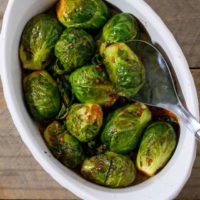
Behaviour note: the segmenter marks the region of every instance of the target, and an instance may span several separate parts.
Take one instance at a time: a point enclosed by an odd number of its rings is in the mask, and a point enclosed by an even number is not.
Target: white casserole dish
[[[81,198],[89,200],[108,200],[112,199],[119,200],[130,200],[134,199],[141,200],[162,200],[175,198],[179,193],[190,176],[196,153],[196,142],[194,136],[181,126],[181,133],[179,142],[176,150],[172,158],[165,168],[156,175],[145,182],[138,185],[122,189],[111,189],[95,185],[85,180],[58,162],[51,154],[45,144],[37,128],[27,112],[22,98],[21,75],[20,65],[18,57],[18,47],[21,34],[26,23],[30,18],[51,6],[57,0],[10,0],[4,17],[1,38],[1,52],[0,56],[1,76],[3,84],[4,93],[8,108],[11,114],[13,120],[24,142],[32,153],[35,158],[46,171],[60,184],[74,193]],[[180,48],[172,35],[162,21],[148,5],[142,0],[107,0],[111,3],[118,7],[123,11],[132,13],[140,20],[147,30],[151,37],[152,41],[162,47],[169,58],[177,75],[188,107],[192,114],[198,118],[199,114],[197,95],[192,76],[185,58]]]

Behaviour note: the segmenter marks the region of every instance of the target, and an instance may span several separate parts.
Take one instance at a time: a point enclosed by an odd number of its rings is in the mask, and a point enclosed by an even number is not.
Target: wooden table
[[[2,87],[0,84],[0,162],[0,199],[64,199],[68,200],[73,199],[79,199],[68,191],[64,189],[51,178],[39,165],[33,158],[28,150],[21,140],[8,112],[3,95]],[[183,50],[191,68],[191,71],[194,77],[196,84],[199,97],[200,97],[200,20],[200,0],[146,0],[162,18],[174,35]],[[200,199],[200,147],[199,145],[196,161],[194,165],[191,177],[177,199],[184,200],[196,200]],[[2,18],[7,2],[7,0],[0,0],[0,21]]]

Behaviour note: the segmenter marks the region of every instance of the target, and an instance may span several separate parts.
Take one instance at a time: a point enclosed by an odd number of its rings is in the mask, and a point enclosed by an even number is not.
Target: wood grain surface
[[[70,192],[64,189],[51,178],[38,164],[33,158],[28,150],[21,140],[17,131],[13,123],[10,115],[7,109],[3,94],[2,87],[0,83],[0,199],[62,199],[69,200],[78,198]],[[192,73],[194,77],[197,88],[199,99],[200,97],[200,21],[200,0],[145,0],[158,13],[174,35],[184,52],[191,68]],[[200,145],[198,147],[197,157],[193,168],[192,175],[177,199],[182,200],[200,200]],[[0,0],[0,26],[7,2],[7,0]]]

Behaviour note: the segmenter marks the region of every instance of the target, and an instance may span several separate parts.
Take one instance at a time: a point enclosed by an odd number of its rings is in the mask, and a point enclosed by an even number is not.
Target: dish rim
[[[60,181],[63,179],[60,175],[61,171],[56,173],[54,167],[59,168],[63,168],[57,162],[53,162],[38,151],[36,147],[37,145],[28,138],[26,132],[27,128],[22,122],[17,113],[13,103],[11,90],[10,87],[11,87],[8,81],[9,79],[9,75],[6,68],[6,43],[9,34],[6,35],[10,18],[10,14],[12,10],[15,0],[10,0],[7,7],[3,22],[1,40],[1,48],[2,61],[1,76],[3,84],[4,95],[6,100],[7,106],[11,114],[13,121],[19,132],[22,139],[31,152],[34,157],[47,172],[64,187],[69,189],[77,195],[80,194],[79,196],[86,199],[94,199],[94,195],[86,194],[88,192],[84,192],[82,188],[77,189],[77,188],[73,186],[74,182],[66,184],[66,181]],[[193,79],[189,70],[187,62],[180,48],[172,35],[160,18],[143,0],[136,0],[133,2],[143,7],[150,17],[154,18],[154,23],[156,23],[165,34],[165,39],[169,41],[172,46],[171,48],[174,49],[179,58],[178,58],[184,67],[185,71],[182,76],[187,77],[187,81],[190,82],[190,86],[188,86],[191,90],[187,96],[191,96],[185,100],[191,112],[198,118],[199,114],[198,109],[195,108],[199,106],[198,105],[197,95]],[[196,144],[195,140],[192,135],[191,139],[193,144],[191,148],[192,154],[193,155],[190,159],[190,170],[188,169],[187,175],[181,185],[180,184],[175,193],[165,198],[167,199],[172,198],[176,196],[182,188],[187,180],[191,172],[192,166],[195,158],[196,148]],[[107,193],[114,190],[112,189],[103,188],[103,192]],[[102,186],[95,186],[93,190],[97,193],[96,189]],[[85,185],[90,185],[88,181],[84,181],[80,184],[88,183]],[[139,187],[144,183],[132,187]],[[102,195],[101,190],[97,196],[99,200],[98,195]],[[117,0],[113,0],[112,2],[117,2]],[[143,182],[147,184],[148,180]],[[152,182],[153,178],[152,179],[148,182]],[[126,190],[124,189],[118,189],[121,190]],[[132,192],[129,194],[133,195]],[[109,197],[112,198],[117,198],[115,197]],[[189,99],[191,99],[190,103]]]

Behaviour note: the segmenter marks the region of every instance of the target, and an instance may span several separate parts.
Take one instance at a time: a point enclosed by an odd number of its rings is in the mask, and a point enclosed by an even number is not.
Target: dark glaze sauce
[[[167,110],[162,108],[149,105],[147,105],[150,110],[152,114],[152,119],[150,123],[150,124],[154,122],[161,121],[166,122],[172,125],[176,133],[177,138],[177,142],[178,142],[180,133],[180,128],[177,116],[173,113]],[[107,115],[118,108],[122,107],[129,104],[135,103],[135,101],[120,97],[114,105],[108,109],[104,110],[105,113],[107,113]],[[137,174],[136,179],[132,185],[136,185],[145,181],[151,177],[148,176],[137,170]],[[132,160],[136,160],[137,153],[139,146],[135,150],[129,153],[129,157],[130,156]],[[162,170],[161,168],[157,173]]]
[[[177,143],[179,138],[180,132],[180,127],[179,125],[177,116],[171,112],[165,109],[153,106],[147,105],[151,111],[152,115],[152,119],[151,123],[154,122],[159,121],[163,121],[168,123],[172,125],[176,132],[177,138]],[[112,107],[104,109],[104,113],[107,115],[118,108],[128,104],[135,103],[134,101],[124,98],[120,97],[117,101]],[[145,41],[147,41],[151,43],[151,40],[149,35],[147,31],[141,22],[137,19],[137,22],[139,27],[141,31],[141,39]],[[148,176],[137,170],[137,174],[136,179],[132,185],[136,185],[145,181],[151,177]],[[112,17],[113,16],[117,14],[122,12],[122,11],[113,5],[109,3],[107,3],[108,6],[111,12]],[[129,156],[130,156],[132,160],[136,160],[136,159],[138,148],[137,149],[131,152],[130,152]],[[100,146],[100,151],[105,151],[104,147]],[[97,138],[98,143],[100,143],[99,138]],[[158,173],[163,169],[161,169],[156,173]],[[99,151],[99,147],[98,146],[97,152]]]
[[[153,118],[152,119],[151,123],[157,121],[162,121],[170,123],[174,128],[179,139],[180,129],[180,128],[177,117],[172,113],[164,109],[148,105],[148,106],[152,113]],[[106,151],[106,146],[101,144],[101,143],[99,134],[94,141],[90,142],[87,144],[83,144],[84,152],[86,152],[87,157],[93,156],[94,155],[98,153],[101,153]],[[103,109],[105,118],[107,118],[108,114],[121,107],[128,104],[134,103],[134,101],[124,98],[120,97],[117,101],[112,107],[104,108]],[[148,33],[145,28],[140,22],[141,21],[137,20],[139,27],[141,31],[141,39],[146,41],[151,42],[150,35],[149,37]],[[137,170],[137,175],[136,179],[132,185],[136,185],[145,181],[150,178],[146,175],[138,171]],[[36,123],[40,131],[42,136],[45,129],[53,120],[54,119],[50,120],[49,120],[42,123]],[[113,16],[121,12],[118,8],[114,6],[109,3],[107,3],[108,7],[109,7],[111,16]],[[129,153],[129,157],[130,156],[132,160],[136,160],[136,159],[138,148],[137,149]],[[32,72],[24,69],[22,71],[22,81],[25,76],[26,76]],[[54,10],[55,6],[51,8],[45,13],[47,13],[52,15],[56,15]],[[80,173],[80,167],[77,168],[73,170],[73,171],[81,176]],[[74,99],[73,103],[76,103],[77,101],[78,100]]]

